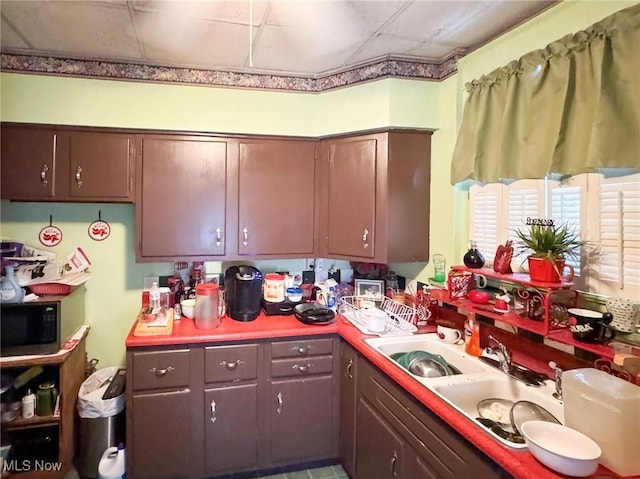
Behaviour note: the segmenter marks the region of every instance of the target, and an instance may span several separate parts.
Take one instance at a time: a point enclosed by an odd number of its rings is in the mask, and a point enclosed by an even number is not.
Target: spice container
[[[217,284],[207,283],[196,285],[195,318],[195,326],[199,329],[212,329],[216,327],[220,324],[219,307],[219,288]]]

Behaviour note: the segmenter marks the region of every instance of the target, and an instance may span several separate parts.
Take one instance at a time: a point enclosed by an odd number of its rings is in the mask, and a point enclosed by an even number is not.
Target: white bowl
[[[187,299],[182,301],[181,300],[182,313],[185,317],[194,319],[195,315],[195,299]]]
[[[585,435],[571,428],[553,422],[532,420],[522,424],[520,430],[530,451],[536,459],[554,471],[570,476],[579,477],[585,477],[594,473],[598,467],[601,450],[597,443]]]

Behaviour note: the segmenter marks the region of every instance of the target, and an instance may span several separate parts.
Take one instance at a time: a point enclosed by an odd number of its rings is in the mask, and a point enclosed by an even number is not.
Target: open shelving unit
[[[473,312],[488,318],[509,324],[517,328],[543,336],[559,343],[570,345],[576,348],[592,353],[609,360],[613,359],[614,353],[613,349],[605,344],[599,344],[589,343],[577,340],[573,337],[568,327],[568,320],[567,307],[578,307],[578,292],[571,289],[575,283],[565,281],[557,283],[553,283],[532,281],[528,274],[518,273],[504,274],[495,272],[492,268],[483,268],[475,269],[457,265],[451,267],[449,275],[461,274],[481,275],[493,280],[520,288],[526,288],[537,291],[541,298],[540,306],[545,309],[540,319],[532,319],[514,312],[513,307],[509,313],[502,313],[494,311],[492,304],[477,304],[464,297],[453,298],[445,296],[441,301],[463,310]],[[564,301],[556,302],[561,295]],[[472,275],[470,285],[474,284]]]

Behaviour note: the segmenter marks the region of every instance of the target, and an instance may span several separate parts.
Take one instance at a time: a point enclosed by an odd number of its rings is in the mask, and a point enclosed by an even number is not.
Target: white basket
[[[385,297],[381,300],[373,301],[367,298],[360,296],[345,296],[340,299],[339,313],[350,321],[361,331],[366,334],[375,334],[380,336],[403,335],[410,335],[417,331],[417,327],[413,323],[416,313],[415,308],[406,305]],[[368,329],[363,311],[366,305],[380,309],[387,314],[386,325],[386,330],[383,332],[375,332]]]

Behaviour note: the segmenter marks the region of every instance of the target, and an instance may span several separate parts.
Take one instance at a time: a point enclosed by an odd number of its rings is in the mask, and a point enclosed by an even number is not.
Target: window
[[[640,298],[640,174],[619,173],[615,176],[608,170],[606,174],[581,174],[561,181],[550,179],[516,181],[508,184],[473,185],[470,190],[471,238],[477,242],[479,250],[484,253],[488,264],[493,261],[497,246],[515,238],[515,229],[526,228],[526,218],[551,218],[558,224],[566,224],[580,232],[582,239],[588,242],[588,247],[582,249],[580,262],[569,262],[574,268],[576,276],[574,281],[579,289],[608,296],[630,298]],[[511,266],[516,271],[521,271],[526,264],[523,257],[515,258]]]

